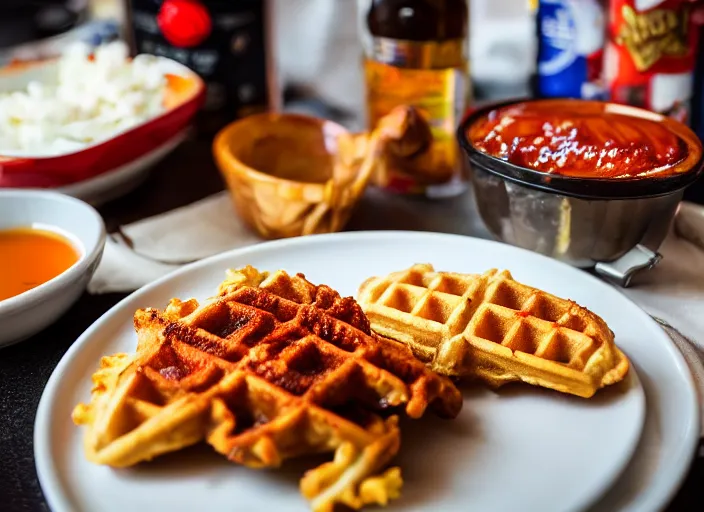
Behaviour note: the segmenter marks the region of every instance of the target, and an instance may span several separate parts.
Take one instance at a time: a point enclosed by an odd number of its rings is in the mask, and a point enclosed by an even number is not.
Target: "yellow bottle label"
[[[389,158],[376,178],[377,185],[404,192],[413,193],[422,192],[426,186],[447,183],[457,176],[460,168],[459,151],[455,137],[455,131],[466,108],[468,93],[468,68],[463,41],[422,43],[376,39],[373,54],[365,60],[365,75],[367,90],[367,113],[370,126],[375,126],[381,118],[399,105],[410,105],[416,107],[430,125],[434,140],[432,147],[421,155],[409,158]]]

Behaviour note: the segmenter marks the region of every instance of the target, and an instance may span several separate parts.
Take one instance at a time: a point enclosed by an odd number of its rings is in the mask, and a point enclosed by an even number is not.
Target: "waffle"
[[[359,289],[359,300],[375,332],[408,345],[416,356],[440,374],[456,377],[477,378],[494,387],[510,382],[519,381],[588,398],[600,388],[623,380],[630,365],[624,354],[615,346],[613,333],[600,317],[575,303],[516,282],[508,271],[491,270],[481,275],[438,272],[429,264],[417,264],[406,270],[366,280]]]
[[[203,303],[173,299],[164,311],[150,308],[137,311],[133,319],[139,343],[135,355],[120,354],[104,358],[95,376],[91,402],[74,408],[73,421],[87,426],[84,445],[87,458],[95,463],[124,468],[204,440],[233,462],[255,468],[276,467],[289,458],[315,453],[335,452],[333,460],[307,472],[301,480],[300,489],[315,511],[328,511],[340,503],[356,509],[371,503],[384,504],[399,495],[402,482],[399,468],[385,469],[400,447],[397,410],[417,419],[431,406],[442,417],[456,417],[463,403],[459,392],[450,381],[431,372],[404,345],[372,335],[367,318],[353,299],[343,298],[326,286],[314,286],[302,276],[276,272],[270,276],[250,267],[230,273],[216,295]]]

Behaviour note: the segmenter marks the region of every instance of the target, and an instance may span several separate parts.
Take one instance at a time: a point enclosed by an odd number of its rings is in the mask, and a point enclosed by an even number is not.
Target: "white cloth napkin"
[[[89,293],[95,294],[132,291],[172,271],[189,262],[232,249],[260,242],[261,238],[249,230],[234,212],[232,204],[226,192],[222,192],[191,204],[120,228],[120,234],[112,234],[107,240],[102,260],[88,287]]]
[[[633,286],[624,290],[625,294],[650,314],[667,321],[693,342],[704,352],[704,249],[681,237],[673,230],[669,234],[659,251],[664,256],[662,261],[653,269],[635,277]]]

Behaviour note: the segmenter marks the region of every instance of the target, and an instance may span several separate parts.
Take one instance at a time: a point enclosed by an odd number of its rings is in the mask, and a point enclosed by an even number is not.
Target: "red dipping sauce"
[[[686,127],[671,119],[645,111],[608,103],[570,100],[545,100],[519,103],[497,108],[472,124],[466,134],[469,141],[478,150],[516,165],[545,173],[584,178],[633,178],[670,176],[690,170],[689,161],[701,150],[698,141],[692,139],[693,133]]]

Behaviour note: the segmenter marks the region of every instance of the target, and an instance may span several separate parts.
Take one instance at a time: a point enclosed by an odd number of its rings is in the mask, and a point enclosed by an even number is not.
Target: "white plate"
[[[617,291],[581,271],[536,254],[502,244],[453,235],[393,232],[374,232],[317,236],[269,243],[227,253],[191,265],[144,288],[122,301],[88,329],[66,354],[50,378],[40,403],[35,424],[35,456],[39,478],[48,502],[54,511],[195,510],[204,507],[214,510],[307,510],[296,484],[303,466],[295,463],[280,471],[256,471],[230,464],[206,449],[191,450],[131,469],[118,471],[86,463],[82,451],[82,431],[70,422],[72,406],[89,398],[90,378],[102,354],[134,350],[136,342],[131,322],[134,309],[151,305],[163,307],[171,297],[209,297],[223,277],[226,268],[250,263],[262,269],[302,271],[314,282],[326,283],[350,295],[366,277],[404,268],[416,262],[431,262],[441,269],[475,272],[494,267],[509,268],[518,280],[573,299],[593,309],[607,320],[645,383],[649,402],[645,437],[640,444],[643,455],[657,463],[628,470],[601,509],[657,510],[670,498],[690,462],[697,438],[697,403],[687,365],[669,339],[646,314]],[[390,510],[583,510],[604,494],[625,467],[638,444],[645,413],[644,394],[635,372],[631,372],[623,386],[601,392],[592,401],[518,385],[496,393],[481,389],[467,390],[463,412],[454,422],[431,419],[404,423],[401,453],[397,459],[404,471],[404,495]]]
[[[0,347],[22,341],[39,332],[57,320],[80,298],[102,258],[106,235],[103,221],[99,213],[83,202],[54,192],[11,189],[0,189],[0,230],[22,227],[33,227],[56,232],[68,239],[80,255],[76,263],[57,276],[23,293],[0,301]]]

